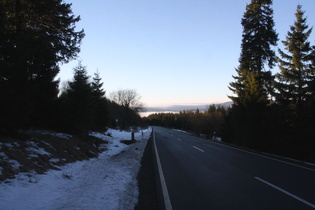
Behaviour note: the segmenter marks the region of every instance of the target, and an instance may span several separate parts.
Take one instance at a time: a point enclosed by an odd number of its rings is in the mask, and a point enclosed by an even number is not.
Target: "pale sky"
[[[86,36],[83,40],[79,57],[83,65],[87,66],[88,73],[92,76],[98,70],[102,79],[107,98],[110,92],[120,89],[134,89],[140,94],[145,105],[149,107],[158,106],[219,103],[229,101],[228,95],[232,94],[228,87],[229,83],[233,81],[232,75],[236,74],[235,69],[238,65],[242,35],[241,19],[250,0],[105,0],[64,0],[68,3],[72,3],[72,9],[75,15],[81,15],[81,20],[77,25],[77,30],[84,29]],[[290,27],[294,23],[297,4],[300,3],[308,19],[308,25],[312,27],[315,23],[315,0],[274,0],[273,7],[276,30],[279,35],[279,44],[284,40]],[[73,61],[68,64],[62,65],[59,76],[62,82],[73,78],[73,68],[77,65],[78,61]],[[315,30],[309,40],[315,46]],[[272,72],[278,72],[277,66]]]

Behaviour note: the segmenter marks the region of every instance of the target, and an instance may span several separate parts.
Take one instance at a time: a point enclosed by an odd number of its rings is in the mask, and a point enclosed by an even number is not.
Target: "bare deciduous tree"
[[[129,89],[120,90],[122,89],[115,91],[113,91],[110,95],[111,100],[124,107],[129,108],[135,111],[135,112],[139,112],[143,110],[144,108],[144,104],[139,100],[141,100],[141,96],[135,91],[137,90]]]

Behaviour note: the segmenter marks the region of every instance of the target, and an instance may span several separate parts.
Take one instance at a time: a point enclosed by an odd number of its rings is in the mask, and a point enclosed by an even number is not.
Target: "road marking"
[[[272,160],[287,164],[288,165],[290,165],[304,169],[314,172],[315,172],[315,169],[309,168],[305,166],[303,166],[296,164],[288,162],[274,158],[264,155],[263,155],[248,151],[238,148],[224,144],[215,142],[211,142],[208,140],[200,138],[193,136],[189,135],[191,134],[186,133],[186,135],[188,135],[195,139],[205,141],[209,143],[211,143],[225,147],[226,147],[237,150],[247,153],[257,156]]]
[[[266,156],[267,155],[263,155],[248,151],[241,149],[231,146],[223,144],[212,142],[212,143],[233,149],[241,151],[247,153],[257,156],[272,160],[276,161],[290,165],[304,169],[314,172],[315,172],[315,170],[310,168],[305,167],[303,166],[288,162],[281,160]],[[201,140],[203,140],[202,138]]]
[[[276,189],[289,196],[309,206],[313,208],[315,208],[315,205],[295,195],[282,189],[282,188],[276,186],[258,177],[253,177],[256,179]]]
[[[168,191],[163,172],[161,165],[160,159],[159,156],[156,145],[155,140],[155,133],[153,133],[153,139],[155,151],[157,162],[158,169],[160,177],[160,178],[162,189],[163,196],[165,205],[165,209],[168,210],[172,210],[172,207]]]
[[[177,140],[182,141],[182,139],[178,138],[177,139]]]
[[[192,147],[202,152],[203,152],[205,151],[195,146]]]

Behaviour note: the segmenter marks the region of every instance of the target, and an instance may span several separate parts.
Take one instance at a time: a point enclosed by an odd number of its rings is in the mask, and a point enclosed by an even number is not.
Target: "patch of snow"
[[[215,141],[221,142],[222,141],[221,137],[215,137],[214,140]]]
[[[95,132],[90,132],[89,135],[92,136],[93,136],[102,140],[107,141],[111,138],[111,137],[106,134]]]
[[[26,143],[32,147],[30,147],[26,148],[27,151],[31,153],[31,154],[28,155],[31,157],[38,157],[38,154],[42,155],[46,155],[51,156],[51,154],[47,152],[46,152],[44,148],[38,147],[36,143],[32,141],[27,141]]]
[[[9,148],[13,148],[15,146],[11,143],[2,143],[2,145],[4,145]]]
[[[16,142],[8,143],[4,143],[0,142],[0,149],[1,149],[3,145],[9,148],[19,147],[20,145],[20,144]]]
[[[100,157],[84,161],[80,161],[61,167],[62,171],[50,170],[44,175],[20,173],[15,179],[11,179],[9,183],[0,183],[0,209],[83,209],[107,209],[111,210],[118,209],[133,209],[138,200],[139,195],[136,177],[140,167],[141,158],[148,139],[150,138],[151,128],[142,132],[136,134],[137,142],[128,146],[120,143],[120,140],[126,140],[125,136],[130,136],[130,132],[122,132],[111,130],[112,134],[107,144],[108,150],[98,156]]]
[[[107,134],[108,132],[111,136],[111,137],[120,139],[121,140],[130,140],[131,138],[131,132],[125,131],[116,130],[112,129],[108,129]]]
[[[35,142],[31,141],[28,141],[25,143],[33,147],[37,147],[37,144]]]
[[[122,152],[129,146],[120,142],[122,140],[131,140],[131,132],[125,131],[121,131],[113,129],[108,129],[106,133],[102,133],[92,132],[88,134],[90,135],[99,138],[107,142],[107,143],[108,144],[104,145],[107,149],[108,150],[103,153],[110,156],[118,154]],[[137,132],[134,133],[135,137],[135,140],[149,139],[152,129],[150,128],[144,130]]]
[[[54,147],[50,144],[44,141],[40,141],[43,143],[48,147],[52,148]]]
[[[52,163],[56,163],[60,161],[60,159],[55,158],[51,158],[50,161]]]
[[[0,152],[0,156],[2,156],[4,158],[8,158],[4,152]]]
[[[63,133],[59,133],[50,131],[40,131],[39,133],[43,134],[44,135],[51,135],[59,138],[68,139],[72,138],[72,135]]]
[[[19,162],[16,160],[11,159],[10,161],[9,159],[9,163],[12,165],[13,169],[17,171],[17,169],[18,171],[20,166],[21,166]]]
[[[9,158],[4,152],[0,152],[0,157],[4,160],[11,164],[12,168],[15,170],[19,170],[20,165],[21,166],[19,162],[18,161],[13,159],[9,159]],[[2,171],[1,169],[1,173],[2,175]],[[2,166],[1,168],[3,169]]]

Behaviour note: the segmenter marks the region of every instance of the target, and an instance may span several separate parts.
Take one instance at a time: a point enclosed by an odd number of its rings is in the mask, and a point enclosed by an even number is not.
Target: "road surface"
[[[315,170],[276,159],[259,154],[246,151],[213,142],[208,141],[176,131],[164,128],[155,127],[154,138],[154,145],[158,155],[157,160],[160,164],[160,171],[162,195],[165,201],[166,209],[278,209],[315,209]]]

